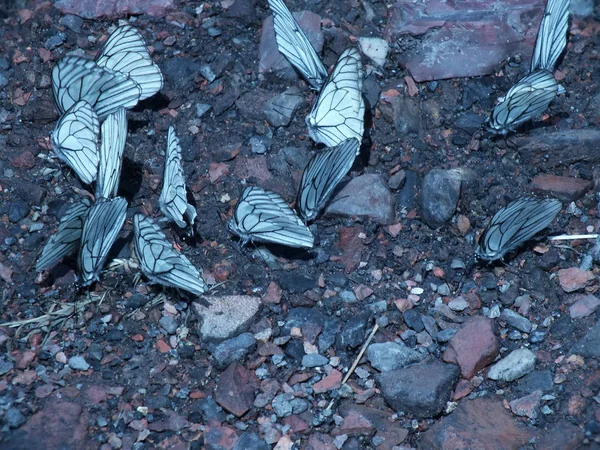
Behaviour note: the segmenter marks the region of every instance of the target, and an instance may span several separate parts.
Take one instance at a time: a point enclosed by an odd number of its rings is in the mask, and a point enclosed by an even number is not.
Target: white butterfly
[[[314,219],[327,202],[338,184],[351,168],[353,164],[360,145],[357,139],[352,138],[342,142],[339,146],[325,150],[314,155],[306,166],[302,176],[297,202],[300,214],[305,220],[309,221]]]
[[[181,159],[181,148],[173,126],[170,126],[168,133],[168,139],[164,170],[163,185],[159,201],[160,209],[167,218],[177,223],[180,228],[186,228],[185,216],[193,231],[193,224],[196,217],[196,211],[194,207],[187,202],[185,179]]]
[[[98,279],[108,254],[118,235],[125,221],[127,208],[127,201],[119,196],[111,199],[98,199],[92,206],[84,223],[78,259],[78,266],[83,286],[89,285]]]
[[[313,108],[306,119],[309,135],[314,141],[322,143],[329,147],[334,147],[347,139],[354,138],[361,142],[364,131],[364,121],[365,107],[362,92],[363,75],[360,54],[355,47],[350,47],[342,53],[333,71],[326,80]]]
[[[139,213],[133,217],[134,229],[134,243],[142,272],[154,283],[186,290],[198,296],[208,291],[208,287],[205,283],[200,273],[185,256],[176,250],[167,240],[165,235],[155,221]]]
[[[125,75],[135,81],[141,87],[141,94],[138,100],[142,100],[152,96],[162,89],[163,85],[163,77],[160,69],[150,55],[143,39],[139,31],[130,25],[124,25],[117,28],[110,36],[96,58],[97,65]]]
[[[88,102],[81,100],[74,104],[60,119],[51,135],[51,139],[54,153],[72,168],[84,183],[90,184],[96,179],[99,159],[98,152],[98,139],[100,128],[98,116]]]
[[[268,0],[270,8],[273,12],[274,28],[278,48],[292,66],[297,69],[311,86],[316,90],[320,90],[327,76],[327,71],[312,45],[283,1],[284,0]]]
[[[50,238],[44,247],[42,252],[36,264],[36,271],[40,272],[53,266],[64,257],[73,253],[79,248],[84,221],[88,214],[91,204],[87,198],[84,198],[70,206],[58,224],[57,231]]]
[[[530,73],[539,69],[554,70],[556,62],[566,47],[570,0],[548,0],[545,9],[544,13],[538,33],[535,47],[532,59]]]
[[[108,198],[116,196],[118,188],[122,165],[123,154],[127,133],[127,122],[125,109],[121,107],[115,112],[110,114],[102,124],[102,140],[100,148],[100,152],[98,176],[96,187],[96,198]]]
[[[245,189],[239,201],[233,216],[228,225],[229,231],[240,237],[243,245],[250,241],[257,241],[273,243],[294,247],[305,248],[313,248],[314,238],[311,232],[302,221],[279,195],[255,186],[251,186]]]

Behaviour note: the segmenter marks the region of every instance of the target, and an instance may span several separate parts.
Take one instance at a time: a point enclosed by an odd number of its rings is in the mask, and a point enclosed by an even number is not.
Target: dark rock
[[[418,134],[421,128],[421,110],[418,102],[418,98],[404,97],[399,96],[392,99],[392,104],[394,115],[394,126],[398,135],[403,136],[414,134]]]
[[[16,407],[11,407],[6,410],[4,417],[9,428],[14,429],[18,428],[23,425],[26,421],[25,417]]]
[[[214,421],[218,422],[222,422],[226,419],[226,415],[223,411],[221,407],[215,401],[214,397],[210,396],[205,398],[198,401],[192,403],[191,409],[191,413],[201,416],[201,419],[197,421],[189,419],[194,422],[199,423],[203,420],[206,422]]]
[[[246,369],[237,363],[232,363],[221,375],[217,386],[214,393],[216,402],[226,410],[238,417],[242,416],[252,407],[254,400],[254,392],[259,386],[258,380],[253,372]]]
[[[549,427],[549,431],[538,440],[535,446],[540,449],[556,450],[581,448],[584,437],[584,430],[582,430],[577,426],[569,422],[568,418],[563,418],[551,427]]]
[[[324,353],[334,344],[341,326],[341,321],[335,318],[331,318],[324,321],[323,329],[318,339],[318,344],[319,352]]]
[[[316,308],[297,307],[289,310],[286,321],[281,334],[284,336],[289,335],[292,328],[301,328],[306,324],[322,324],[326,321],[326,317]]]
[[[279,279],[279,283],[282,289],[286,290],[290,293],[301,293],[311,289],[316,286],[316,280],[312,278],[300,274],[290,273],[284,273]]]
[[[459,378],[459,370],[457,366],[434,361],[432,363],[410,367],[380,374],[376,376],[382,393],[388,404],[397,411],[406,411],[409,415],[419,418],[435,417],[442,412]]]
[[[422,218],[425,223],[434,228],[441,225],[450,219],[454,214],[460,195],[462,180],[459,172],[455,170],[441,170],[437,169],[431,171],[425,176],[421,187],[420,200],[420,213]]]
[[[387,372],[403,368],[422,359],[422,355],[418,352],[409,348],[403,344],[394,342],[387,342],[385,343],[377,343],[369,345],[367,352],[367,356],[372,366],[381,372]]]
[[[41,206],[42,201],[45,195],[45,191],[36,184],[22,179],[14,179],[12,183],[11,182],[12,187],[19,198],[24,201],[30,206]]]
[[[250,120],[263,121],[262,111],[272,94],[272,91],[259,88],[255,88],[245,93],[238,98],[235,105],[245,119]]]
[[[232,450],[270,450],[271,447],[261,438],[256,433],[248,432],[244,432],[239,438],[235,444]]]
[[[79,16],[85,19],[96,19],[104,17],[115,19],[121,17],[145,14],[156,17],[164,17],[168,11],[174,10],[174,0],[102,0],[98,1],[94,0],[58,0],[54,2],[54,7],[64,14],[71,14]]]
[[[571,348],[570,353],[573,354],[577,354],[585,357],[600,358],[600,320],[591,328],[589,330],[583,338],[582,338]]]
[[[514,387],[515,392],[522,395],[530,394],[537,390],[541,391],[544,393],[552,393],[554,390],[554,386],[552,373],[548,370],[543,371],[534,371],[522,377]]]
[[[23,249],[27,251],[31,251],[38,250],[41,246],[42,242],[45,240],[44,236],[38,233],[30,235],[24,240],[23,245]]]
[[[178,326],[178,322],[177,321],[173,316],[167,315],[168,316],[163,316],[159,321],[161,327],[170,335],[175,334],[177,330]]]
[[[381,93],[381,89],[376,76],[374,72],[372,74],[365,78],[363,82],[363,95],[365,99],[368,104],[364,106],[368,109],[375,107],[379,99]]]
[[[571,317],[567,315],[563,315],[554,321],[550,329],[550,333],[553,338],[557,340],[562,340],[566,338],[571,337],[575,329],[575,324],[571,318]]]
[[[389,178],[388,182],[388,186],[393,190],[397,190],[403,187],[405,182],[406,182],[406,173],[404,170],[400,170]]]
[[[200,71],[201,63],[194,59],[176,56],[168,59],[161,64],[161,68],[164,74],[165,78],[169,80],[171,87],[177,92],[183,93],[194,86],[194,79]]]
[[[463,90],[461,102],[462,109],[469,109],[474,103],[478,103],[483,110],[490,110],[494,106],[493,99],[490,95],[492,92],[492,87],[480,80],[476,81],[471,79],[470,82],[466,83]]]
[[[365,341],[367,327],[372,315],[371,311],[362,311],[364,312],[351,317],[345,324],[341,332],[338,336],[337,342],[340,347],[345,348],[347,347],[351,348],[355,348],[361,345]]]
[[[76,33],[80,32],[83,25],[83,19],[77,16],[68,14],[64,16],[60,19],[60,23],[69,29]]]
[[[291,88],[267,101],[263,109],[263,112],[270,125],[274,127],[283,127],[289,125],[296,111],[303,104],[304,99],[297,88]]]
[[[53,50],[62,45],[65,41],[67,37],[66,34],[62,33],[58,33],[57,35],[53,36],[45,41],[45,48],[49,50]]]
[[[347,286],[348,280],[344,272],[336,272],[331,274],[330,274],[325,277],[326,282],[333,284],[335,286],[340,287],[342,288]]]
[[[227,17],[233,18],[245,25],[249,25],[256,21],[256,13],[255,6],[253,0],[234,0],[234,2],[227,10],[225,14],[226,18]]]
[[[196,117],[198,118],[202,118],[212,107],[212,106],[208,104],[198,103],[196,105]]]
[[[403,188],[398,196],[398,201],[399,209],[406,208],[407,211],[412,211],[415,207],[415,199],[417,191],[418,185],[418,177],[416,171],[406,170],[406,181]]]
[[[216,101],[213,107],[213,111],[216,117],[222,114],[234,105],[236,101],[239,96],[239,92],[234,88],[230,88],[225,91],[222,95],[218,96]]]
[[[414,330],[418,333],[424,330],[425,327],[422,320],[421,314],[417,311],[413,309],[410,309],[404,312],[403,317],[404,321],[408,327]]]
[[[224,341],[214,347],[211,352],[218,368],[224,368],[235,361],[242,361],[249,352],[253,350],[256,345],[256,340],[251,333],[243,333],[238,336]]]
[[[305,147],[284,147],[281,152],[287,164],[295,169],[304,169],[309,162],[310,156],[307,151]]]
[[[577,129],[563,129],[550,133],[546,126],[542,128],[520,135],[513,141],[517,147],[524,163],[541,167],[569,166],[578,162],[582,162],[592,165],[600,161],[600,154],[594,151],[600,138],[600,130],[591,128]]]
[[[9,203],[8,206],[8,217],[11,222],[16,223],[28,216],[29,212],[29,207],[24,201],[20,200],[16,200]]]

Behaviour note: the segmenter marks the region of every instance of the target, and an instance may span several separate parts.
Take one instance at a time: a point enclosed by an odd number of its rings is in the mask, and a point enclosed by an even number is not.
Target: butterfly
[[[525,197],[514,201],[499,210],[493,217],[481,236],[475,252],[476,258],[491,261],[500,259],[507,253],[531,238],[540,231],[550,225],[562,208],[561,202],[555,199],[541,199]]]
[[[328,147],[335,147],[348,138],[354,138],[361,142],[364,131],[364,121],[365,107],[362,95],[363,73],[359,51],[353,46],[344,51],[338,60],[334,69],[325,82],[310,113],[306,119],[309,135],[315,142],[323,143]]]
[[[84,222],[91,206],[91,202],[86,198],[83,199],[71,205],[60,220],[56,233],[52,235],[44,247],[40,256],[36,264],[36,271],[40,271],[48,269],[55,265],[58,261],[76,251],[79,247]]]
[[[243,246],[250,241],[255,241],[279,244],[299,248],[312,248],[314,243],[314,237],[308,228],[281,197],[277,194],[255,186],[250,186],[245,189],[239,201],[232,218],[228,224],[229,231],[241,238]]]
[[[81,100],[87,101],[94,109],[100,121],[104,120],[109,114],[116,111],[119,107],[130,108],[136,105],[141,95],[141,89],[137,82],[123,74],[98,66],[95,62],[82,57],[70,55],[62,58],[54,67],[52,73],[52,84],[55,101],[61,114],[68,110],[74,104]]]
[[[530,73],[540,69],[553,70],[558,59],[566,47],[570,0],[548,0],[545,9],[537,37],[531,64]]]
[[[312,45],[283,1],[284,0],[268,0],[270,8],[273,12],[274,28],[278,48],[288,61],[305,79],[316,91],[320,90],[327,76],[327,71]]]
[[[348,172],[353,164],[360,145],[357,139],[352,138],[344,141],[338,146],[315,154],[308,163],[303,173],[297,200],[297,204],[302,218],[307,221],[313,220],[328,201],[335,188],[341,180]]]
[[[152,96],[163,88],[163,76],[160,69],[150,55],[140,32],[130,25],[124,25],[117,28],[108,38],[95,60],[97,65],[122,74],[136,82],[142,90],[138,100],[142,100]]]
[[[487,129],[495,134],[505,135],[516,130],[518,126],[541,115],[560,92],[561,88],[551,72],[541,69],[526,76],[510,89],[505,96],[499,99],[487,122]]]
[[[81,277],[82,285],[87,286],[99,279],[99,275],[110,250],[116,239],[125,221],[127,208],[127,201],[119,196],[111,199],[98,199],[92,206],[84,223],[81,238],[81,244],[78,257],[78,267]]]
[[[127,122],[125,109],[121,107],[115,112],[108,115],[101,128],[102,132],[102,140],[100,148],[100,153],[98,175],[96,186],[96,198],[108,198],[116,196],[118,188],[122,165],[123,154],[127,133]]]
[[[186,221],[184,221],[184,215],[192,230],[196,214],[195,208],[187,202],[185,179],[181,158],[181,148],[173,126],[170,126],[168,133],[168,139],[164,170],[163,185],[159,201],[160,209],[167,218],[177,223],[180,228],[186,228]]]
[[[72,105],[59,120],[51,135],[51,140],[54,153],[72,168],[81,180],[86,184],[90,184],[96,179],[99,159],[98,150],[98,142],[100,127],[98,117],[91,105],[86,100],[81,100]]]
[[[208,291],[208,287],[199,272],[184,255],[177,251],[168,241],[165,235],[154,220],[139,213],[133,217],[134,229],[134,243],[142,272],[147,276],[152,283],[183,289],[198,296]]]

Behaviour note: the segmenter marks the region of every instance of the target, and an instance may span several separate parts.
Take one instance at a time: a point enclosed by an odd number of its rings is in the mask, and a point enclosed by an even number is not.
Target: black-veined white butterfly
[[[362,95],[363,72],[359,51],[354,47],[350,47],[342,53],[333,71],[326,80],[313,108],[306,119],[309,135],[314,141],[324,144],[328,147],[334,147],[347,139],[354,138],[361,142],[364,131],[364,121],[365,107]]]
[[[98,280],[99,276],[109,252],[117,237],[125,221],[127,208],[127,201],[119,196],[111,199],[98,199],[92,206],[84,223],[78,260],[78,264],[82,285],[86,286]]]
[[[72,168],[84,183],[90,184],[96,179],[99,159],[98,150],[98,141],[100,128],[98,116],[88,102],[81,100],[71,106],[60,119],[51,135],[51,139],[54,153]]]
[[[187,202],[185,182],[185,176],[183,170],[181,158],[181,148],[173,126],[170,126],[168,133],[168,140],[165,158],[163,185],[159,201],[160,208],[164,215],[170,220],[175,222],[181,228],[186,228],[186,223],[185,218],[193,231],[193,224],[196,217],[196,211],[194,207]]]
[[[269,0],[269,6],[273,13],[274,27],[278,49],[295,69],[299,71],[308,83],[316,90],[320,90],[327,76],[327,71],[318,55],[308,39],[287,7],[283,0]]]
[[[184,290],[199,296],[209,290],[200,273],[185,256],[176,250],[168,241],[156,222],[150,218],[138,213],[133,217],[134,229],[134,242],[141,269],[151,282]]]
[[[507,253],[531,238],[540,231],[550,225],[562,208],[561,202],[555,199],[539,199],[526,197],[514,201],[499,210],[493,217],[481,236],[475,254],[477,258],[489,261],[500,259]]]
[[[125,75],[135,81],[141,87],[141,94],[138,100],[142,100],[152,96],[162,89],[163,85],[163,77],[160,68],[153,60],[149,53],[142,36],[138,30],[130,25],[124,25],[115,29],[106,42],[96,58],[96,62],[99,66],[107,68]]]
[[[300,214],[306,221],[312,220],[318,215],[319,211],[323,208],[338,184],[351,168],[353,164],[360,145],[357,139],[352,138],[342,142],[339,146],[320,152],[313,156],[304,170],[300,186],[297,202]]]
[[[127,133],[127,122],[125,109],[121,107],[115,112],[110,114],[103,123],[101,128],[102,132],[102,139],[100,149],[98,176],[96,187],[96,198],[108,198],[116,196],[118,188],[122,165],[123,154]]]
[[[495,134],[505,135],[516,130],[518,126],[541,115],[560,92],[560,87],[552,73],[547,70],[539,70],[526,76],[510,89],[504,97],[500,98],[493,110],[487,124],[487,129]]]
[[[85,100],[93,107],[101,122],[109,114],[116,111],[119,107],[130,108],[136,105],[141,95],[141,89],[137,82],[123,74],[98,65],[93,61],[80,57],[71,55],[63,57],[54,67],[52,73],[52,82],[54,97],[59,111],[63,113],[80,100]]]
[[[229,231],[242,239],[242,246],[251,241],[267,242],[300,248],[313,248],[314,238],[311,232],[302,221],[279,195],[256,186],[252,186],[245,189],[239,201],[233,216],[228,225]]]
[[[42,252],[36,264],[36,271],[42,271],[50,268],[63,258],[73,253],[79,248],[84,222],[88,214],[91,203],[86,197],[69,207],[59,222],[56,233],[52,235],[44,247]]]
[[[566,46],[570,0],[548,0],[545,9],[538,33],[532,59],[530,73],[542,68],[553,72],[557,61]]]

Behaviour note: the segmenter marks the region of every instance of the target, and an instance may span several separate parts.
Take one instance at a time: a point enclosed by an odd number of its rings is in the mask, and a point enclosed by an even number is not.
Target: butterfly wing
[[[358,141],[352,138],[344,141],[337,147],[328,149],[313,156],[305,168],[301,181],[297,202],[301,215],[306,221],[313,220],[328,201],[335,188],[352,167],[358,150],[360,146]]]
[[[350,47],[342,53],[333,71],[327,79],[310,113],[306,119],[309,135],[314,141],[322,143],[329,147],[334,147],[347,139],[354,138],[361,142],[364,131],[364,119],[365,107],[362,95],[362,83],[363,75],[360,54],[355,47]]]
[[[99,279],[99,275],[110,250],[116,239],[125,221],[127,208],[127,202],[124,198],[118,197],[110,199],[98,199],[92,206],[84,223],[81,239],[81,245],[78,257],[78,266],[82,281],[83,286],[87,286]]]
[[[96,188],[96,198],[108,198],[116,196],[118,188],[122,165],[123,154],[127,133],[127,122],[125,109],[121,107],[115,112],[108,115],[102,126],[102,140],[100,148],[100,156],[98,174],[98,178]]]
[[[274,27],[278,49],[295,69],[298,70],[308,83],[316,90],[320,90],[323,83],[327,77],[327,72],[322,62],[308,39],[287,7],[283,0],[269,0],[269,6],[273,13]]]
[[[42,252],[36,264],[36,271],[40,271],[48,269],[54,266],[58,261],[76,251],[79,247],[84,221],[88,214],[91,204],[89,200],[85,198],[71,205],[64,215],[60,220],[56,233],[52,235],[44,247]]]
[[[82,99],[74,104],[60,119],[51,135],[51,139],[54,153],[72,168],[84,183],[90,184],[96,179],[97,175],[99,157],[98,152],[99,120],[97,115],[89,103]]]
[[[533,72],[539,69],[545,69],[551,71],[555,68],[556,62],[566,47],[570,0],[548,0],[545,9],[538,33],[532,58],[530,71]]]
[[[195,295],[200,295],[208,291],[208,287],[205,283],[200,273],[185,256],[176,250],[168,240],[155,221],[138,213],[134,217],[134,239],[136,251],[142,272],[154,283],[177,288],[185,290]]]
[[[163,182],[163,186],[160,197],[159,202],[160,209],[167,218],[175,222],[181,228],[186,228],[186,223],[184,219],[184,215],[192,226],[196,216],[196,211],[194,207],[187,202],[185,179],[181,158],[181,148],[173,126],[170,126],[168,133],[168,139],[167,150],[165,156],[165,162]]]
[[[244,243],[251,241],[261,241],[301,248],[313,248],[314,238],[307,227],[280,196],[272,192],[266,191],[261,188],[253,186],[245,189],[229,224],[230,231],[240,237]]]
[[[493,217],[481,236],[476,252],[476,256],[482,259],[491,261],[502,258],[505,254],[531,238],[551,223],[562,208],[561,202],[555,199],[549,199],[541,200],[533,198],[523,198],[512,202],[505,207],[500,209]]]
[[[60,112],[63,113],[80,100],[85,100],[93,107],[100,121],[104,120],[108,114],[114,112],[120,107],[131,108],[137,104],[141,94],[141,88],[134,80],[112,70],[98,66],[95,62],[81,57],[71,55],[63,58],[54,66],[52,73],[52,84],[55,101]]]
[[[164,81],[161,71],[150,55],[143,39],[139,31],[130,25],[124,25],[117,28],[110,36],[96,58],[97,65],[125,75],[135,81],[140,87],[141,91],[140,100],[148,98],[152,96],[162,89]]]

